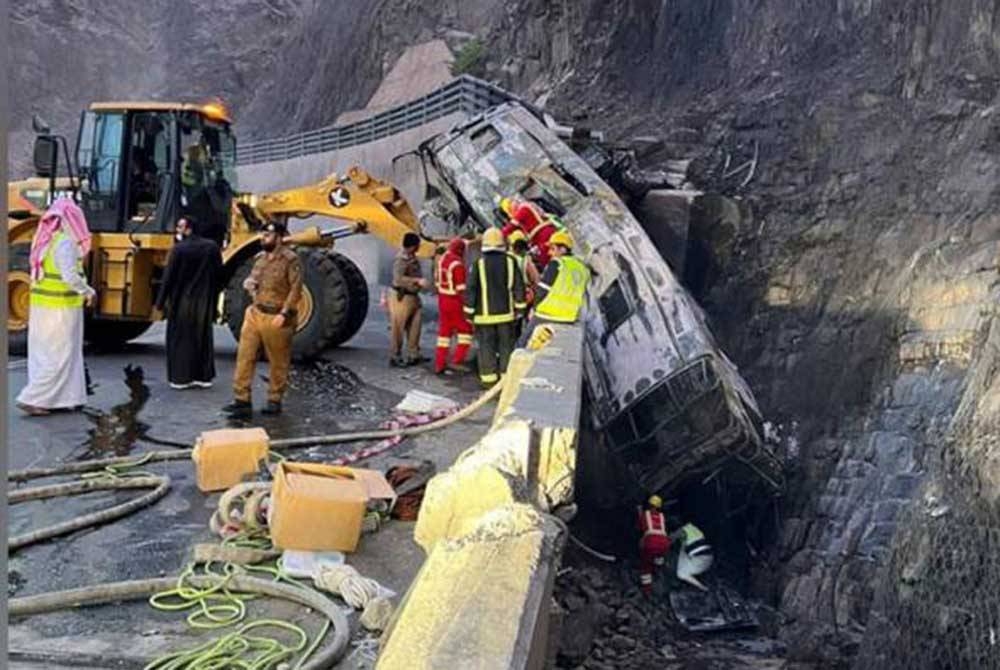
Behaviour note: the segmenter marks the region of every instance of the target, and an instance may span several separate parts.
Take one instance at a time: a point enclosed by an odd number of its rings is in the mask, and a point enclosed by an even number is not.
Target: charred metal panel
[[[583,368],[595,413],[594,424],[608,435],[610,447],[619,454],[639,483],[654,490],[738,456],[778,488],[781,484],[781,467],[765,447],[756,426],[761,421],[755,399],[736,368],[719,349],[706,324],[704,313],[683,287],[618,195],[582,158],[557,138],[534,114],[515,104],[506,104],[430,141],[424,148],[444,181],[451,185],[483,228],[504,223],[496,210],[496,198],[516,193],[560,207],[563,221],[578,243],[577,254],[594,270],[583,320],[587,334]]]

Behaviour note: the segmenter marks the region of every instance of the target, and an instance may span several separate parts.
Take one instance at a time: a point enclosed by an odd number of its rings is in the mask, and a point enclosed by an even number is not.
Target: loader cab
[[[173,103],[96,103],[83,113],[77,140],[76,159],[81,179],[80,201],[93,232],[140,234],[171,234],[178,217],[191,215],[224,233],[228,226],[235,176],[236,143],[226,111],[218,104],[200,105]]]

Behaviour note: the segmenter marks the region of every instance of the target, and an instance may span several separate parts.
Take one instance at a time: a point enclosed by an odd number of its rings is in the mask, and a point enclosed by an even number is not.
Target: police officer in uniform
[[[259,349],[263,347],[270,366],[268,400],[263,414],[280,414],[281,403],[286,387],[291,358],[291,345],[297,322],[297,307],[302,291],[302,268],[298,255],[290,248],[283,245],[282,239],[287,233],[286,224],[273,220],[265,228],[261,244],[263,251],[257,255],[252,271],[242,286],[252,295],[252,304],[246,309],[240,334],[234,380],[234,401],[223,409],[235,417],[246,417],[252,413],[251,386]]]
[[[520,318],[526,308],[524,279],[515,258],[506,253],[503,233],[497,228],[489,228],[482,236],[482,254],[474,266],[467,281],[464,312],[472,320],[478,345],[478,364],[480,381],[485,386],[493,386],[506,370],[515,342],[515,320]]]
[[[408,232],[403,237],[401,250],[394,260],[392,268],[392,284],[393,290],[390,298],[391,340],[390,366],[401,367],[420,364],[426,360],[420,353],[419,347],[421,334],[422,314],[422,305],[420,291],[428,286],[427,280],[423,278],[419,260],[416,255],[421,243],[420,237],[416,233]],[[403,356],[404,335],[406,340],[407,352],[406,359]]]

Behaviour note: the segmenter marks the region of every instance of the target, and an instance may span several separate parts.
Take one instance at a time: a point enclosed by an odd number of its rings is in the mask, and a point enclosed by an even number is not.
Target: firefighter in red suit
[[[661,511],[662,505],[662,500],[658,495],[654,495],[649,498],[647,509],[638,508],[639,516],[638,520],[641,537],[639,545],[640,559],[640,584],[644,594],[651,595],[653,582],[653,574],[655,570],[663,566],[671,545],[671,541],[666,528],[666,520],[664,515]]]
[[[473,335],[473,327],[466,317],[463,310],[466,284],[466,271],[464,260],[465,241],[460,238],[455,238],[450,242],[446,252],[441,258],[436,272],[436,286],[438,294],[439,316],[439,324],[435,362],[435,372],[440,375],[446,372],[448,355],[453,334],[457,339],[457,344],[452,361],[452,369],[464,370],[464,361],[472,343]]]
[[[500,208],[512,219],[502,230],[506,239],[515,226],[526,234],[533,252],[536,268],[546,268],[551,258],[549,251],[549,239],[557,230],[556,226],[539,206],[532,202],[513,198],[503,198],[500,203]]]
[[[546,267],[551,259],[549,248],[549,240],[558,228],[549,220],[539,206],[527,201],[519,201],[514,204],[512,217],[528,238],[529,244],[534,250],[538,267]]]

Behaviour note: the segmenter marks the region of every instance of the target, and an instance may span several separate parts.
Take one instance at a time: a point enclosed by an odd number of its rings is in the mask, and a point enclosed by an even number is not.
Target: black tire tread
[[[355,333],[349,330],[351,304],[348,281],[341,269],[341,263],[325,250],[306,249],[298,251],[303,267],[303,273],[307,286],[320,282],[324,288],[320,293],[310,288],[314,301],[312,318],[319,318],[318,330],[306,335],[308,328],[298,332],[293,340],[292,355],[294,360],[308,360],[317,356],[329,347],[339,345]],[[225,289],[225,320],[234,338],[238,340],[245,310],[249,303],[249,297],[241,286],[250,272],[253,262],[252,257],[240,265],[234,272]]]
[[[331,252],[330,254],[346,281],[349,299],[348,316],[344,331],[340,335],[341,339],[333,346],[338,346],[348,341],[357,334],[367,317],[369,306],[369,293],[366,279],[358,266],[349,258],[336,252]]]

